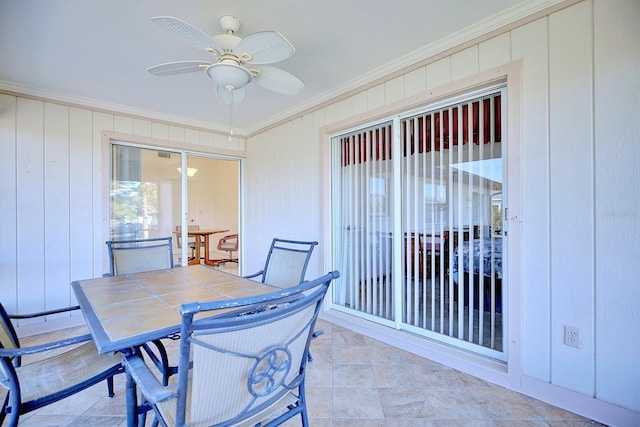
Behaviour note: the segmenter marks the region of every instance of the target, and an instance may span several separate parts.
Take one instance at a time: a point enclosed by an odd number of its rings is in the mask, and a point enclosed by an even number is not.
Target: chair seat
[[[220,250],[224,250],[229,251],[229,250],[233,251],[237,250],[237,243],[233,242],[225,242],[221,244],[220,243],[219,248]]]
[[[72,385],[83,383],[116,365],[121,363],[122,357],[120,353],[114,354],[99,354],[93,342],[88,342],[70,350],[49,358],[24,365],[15,369],[20,381],[22,402],[29,402],[66,390]]]

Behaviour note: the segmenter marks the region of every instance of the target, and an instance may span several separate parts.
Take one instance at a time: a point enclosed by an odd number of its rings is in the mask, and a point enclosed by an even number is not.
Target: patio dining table
[[[76,281],[71,284],[99,353],[105,353],[118,351],[127,352],[131,349],[157,339],[163,338],[179,332],[181,321],[179,310],[182,304],[197,301],[217,301],[256,296],[273,292],[279,289],[272,286],[230,274],[205,265],[192,266]],[[128,380],[127,389],[127,401],[135,401],[135,390]],[[136,425],[136,414],[131,414],[131,408],[128,403],[127,410],[128,425]]]
[[[104,353],[123,350],[177,333],[180,329],[181,317],[178,311],[182,304],[197,301],[218,301],[251,296],[273,292],[279,289],[203,265],[192,266],[76,281],[72,282],[72,287],[99,352]]]

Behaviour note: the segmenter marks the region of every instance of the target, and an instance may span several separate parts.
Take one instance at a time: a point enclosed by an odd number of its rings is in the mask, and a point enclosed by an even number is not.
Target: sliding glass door
[[[149,148],[113,142],[111,148],[110,229],[110,240],[125,240],[172,236],[174,243],[174,265],[186,265],[186,261],[194,258],[195,243],[196,237],[183,236],[182,227],[220,231],[210,235],[209,252],[212,259],[229,257],[229,253],[217,251],[217,240],[225,235],[238,233],[239,228],[240,161],[236,159],[206,156],[186,152]],[[183,240],[193,244],[182,245]],[[201,255],[206,251],[200,246]],[[182,168],[184,157],[186,168]]]
[[[503,182],[502,159],[504,155],[502,110],[505,90],[498,88],[394,118],[390,121],[336,136],[333,140],[334,178],[334,237],[337,267],[343,274],[334,288],[334,307],[396,328],[403,329],[498,359],[506,360],[503,344],[506,282],[503,277]]]

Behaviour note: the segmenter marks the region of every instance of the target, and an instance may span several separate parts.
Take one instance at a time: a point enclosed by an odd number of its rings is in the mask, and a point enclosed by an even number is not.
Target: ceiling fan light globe
[[[207,73],[211,79],[215,81],[218,85],[227,89],[228,90],[234,90],[245,86],[252,80],[253,76],[248,70],[232,63],[221,63],[213,64],[207,68]]]

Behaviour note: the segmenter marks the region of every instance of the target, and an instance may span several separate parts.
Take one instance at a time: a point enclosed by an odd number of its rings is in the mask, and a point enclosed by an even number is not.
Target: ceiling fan
[[[216,93],[219,100],[228,105],[241,102],[245,98],[247,84],[254,81],[267,89],[281,94],[294,95],[300,92],[304,86],[304,82],[294,75],[280,68],[268,65],[288,58],[295,52],[295,48],[286,38],[276,31],[267,31],[255,33],[244,38],[235,35],[241,24],[234,16],[223,16],[220,20],[224,33],[212,37],[178,18],[170,16],[158,16],[150,19],[181,40],[212,55],[216,60],[212,62],[195,60],[191,61],[180,61],[161,64],[146,69],[153,75],[162,76],[203,71],[217,84]]]

